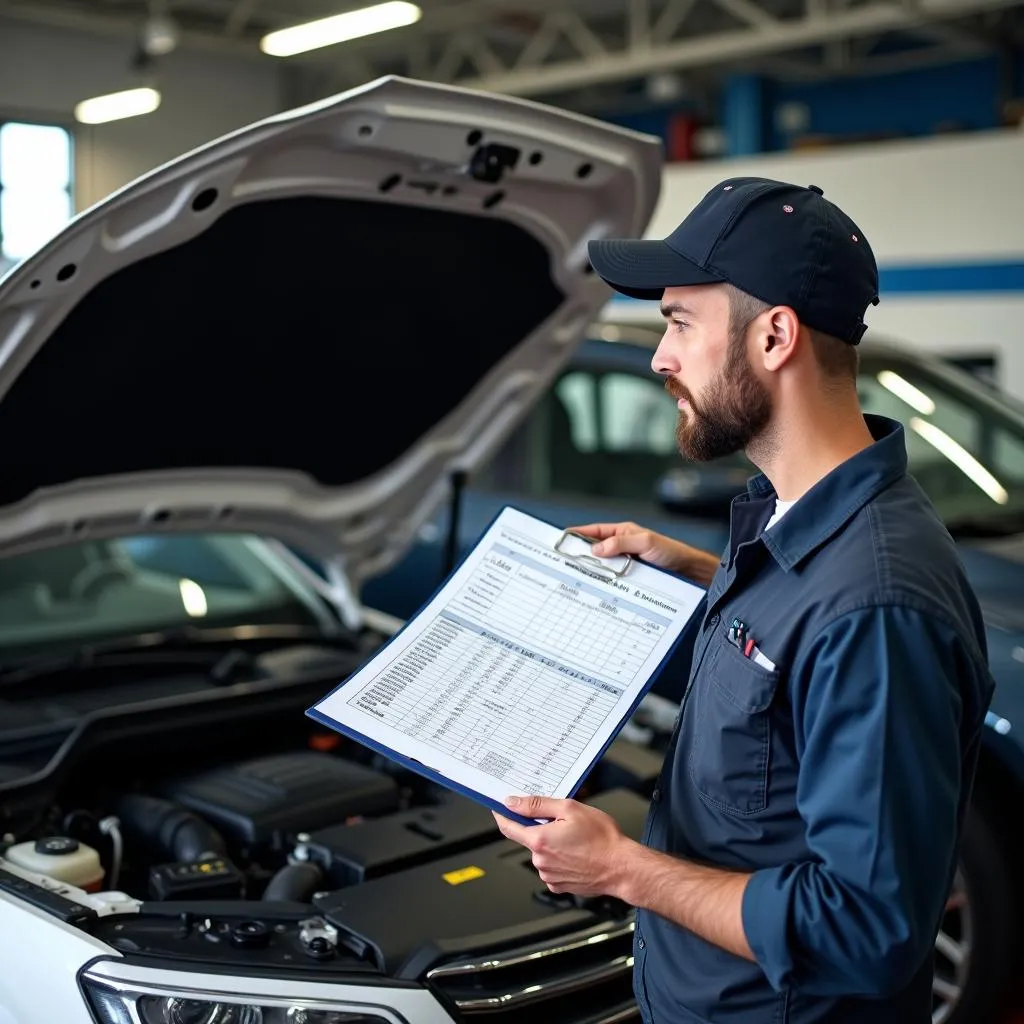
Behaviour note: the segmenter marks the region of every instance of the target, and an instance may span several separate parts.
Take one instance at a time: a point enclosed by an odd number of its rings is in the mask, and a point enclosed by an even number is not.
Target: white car
[[[463,475],[486,462],[551,382],[608,296],[585,260],[588,238],[643,233],[659,194],[661,155],[657,140],[527,102],[390,78],[239,131],[163,166],[84,213],[0,285],[0,1024],[430,1024],[478,1018],[611,1024],[636,1018],[631,989],[631,912],[620,904],[550,896],[523,850],[501,838],[487,809],[447,793],[315,725],[303,712],[385,640],[397,624],[360,606],[360,586],[399,558]],[[594,774],[592,794],[632,832],[640,831],[657,758],[621,742]]]

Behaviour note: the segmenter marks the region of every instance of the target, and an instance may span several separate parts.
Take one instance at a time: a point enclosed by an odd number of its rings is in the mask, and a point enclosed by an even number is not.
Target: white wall
[[[1024,286],[1003,290],[967,289],[944,293],[934,290],[934,272],[950,265],[962,267],[998,263],[1016,265],[1015,279],[1021,281],[1024,257],[1024,131],[1003,131],[962,136],[949,136],[822,151],[790,153],[669,167],[665,173],[662,196],[647,235],[659,239],[672,231],[688,210],[722,178],[738,175],[758,175],[820,187],[857,222],[872,246],[883,275],[881,304],[868,310],[869,337],[881,337],[934,351],[955,353],[996,352],[1000,365],[1000,382],[1018,396],[1024,396]],[[647,319],[657,314],[651,305],[615,301],[605,310],[608,319]],[[886,291],[885,271],[911,267],[922,284]]]
[[[880,265],[1000,257],[1024,258],[1024,199],[1020,190],[1024,174],[1024,131],[1006,130],[841,148],[730,159],[711,163],[669,165],[665,172],[662,196],[649,228],[650,237],[662,237],[676,226],[686,210],[723,177],[743,175],[756,175],[819,186],[860,225],[871,244]]]
[[[62,123],[74,129],[76,142],[76,208],[85,208],[141,174],[198,145],[280,110],[278,71],[274,63],[179,52],[165,57],[158,72],[163,104],[154,114],[99,126],[84,126],[73,123],[73,106],[81,99],[135,85],[129,69],[133,48],[130,39],[105,39],[0,21],[0,117],[31,119]]]

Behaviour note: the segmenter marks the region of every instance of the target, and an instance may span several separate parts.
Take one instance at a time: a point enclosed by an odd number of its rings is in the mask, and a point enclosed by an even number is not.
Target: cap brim
[[[672,249],[665,241],[645,239],[638,240],[604,239],[589,241],[588,255],[595,272],[614,290],[631,298],[660,300],[666,288],[716,283],[725,280],[701,268]]]

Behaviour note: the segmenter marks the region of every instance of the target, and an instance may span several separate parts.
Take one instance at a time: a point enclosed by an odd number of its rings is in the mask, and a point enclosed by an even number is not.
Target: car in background
[[[937,358],[866,340],[862,345],[858,389],[864,410],[898,419],[905,425],[910,471],[922,485],[955,538],[987,623],[990,663],[997,682],[958,873],[936,948],[933,1022],[983,1022],[1016,963],[1021,894],[1017,821],[1024,806],[1024,407],[968,373]],[[742,454],[703,466],[683,461],[676,446],[677,408],[650,364],[660,332],[646,327],[596,324],[546,394],[496,456],[456,491],[458,500],[421,530],[419,542],[402,562],[366,585],[363,600],[405,618],[415,613],[456,558],[468,549],[506,503],[562,526],[629,519],[707,550],[722,551],[727,543],[729,503],[755,471]],[[662,708],[661,720],[671,725],[672,711]]]

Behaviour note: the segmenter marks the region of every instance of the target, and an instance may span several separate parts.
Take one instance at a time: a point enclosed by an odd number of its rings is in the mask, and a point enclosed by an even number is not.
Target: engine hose
[[[198,816],[165,800],[141,794],[127,794],[118,803],[118,816],[126,829],[158,848],[170,859],[183,862],[192,862],[226,855],[227,845],[219,832]]]
[[[313,894],[318,891],[324,878],[323,870],[313,862],[293,862],[280,869],[270,880],[263,895],[264,900],[291,902],[309,902]]]
[[[110,838],[112,848],[111,865],[106,881],[108,889],[117,890],[123,856],[123,841],[119,822],[116,816],[110,815],[100,820],[98,824],[99,831]]]

